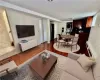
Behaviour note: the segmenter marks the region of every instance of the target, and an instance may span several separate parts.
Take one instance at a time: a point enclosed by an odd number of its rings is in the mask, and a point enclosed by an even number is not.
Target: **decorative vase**
[[[47,58],[46,59],[46,54],[44,53],[41,55],[43,63],[45,63]]]
[[[46,59],[49,59],[50,55],[49,53],[43,52],[41,55],[43,63],[44,63],[48,60]]]

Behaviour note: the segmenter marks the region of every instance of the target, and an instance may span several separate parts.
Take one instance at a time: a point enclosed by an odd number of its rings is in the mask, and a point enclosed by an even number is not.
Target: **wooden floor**
[[[46,42],[40,45],[29,50],[22,53],[16,55],[9,58],[7,59],[14,60],[15,61],[17,65],[19,65],[31,58],[42,51],[46,49],[50,51],[54,52],[58,54],[60,54],[67,57],[68,53],[66,53],[60,52],[54,49],[53,47],[54,41],[51,41],[49,45],[47,42]]]
[[[56,53],[67,57],[68,55],[67,51],[66,53],[62,52],[60,52],[54,49],[53,46],[53,45],[55,41],[52,41],[48,44],[47,42],[43,43],[42,44],[31,49],[22,53],[16,55],[9,58],[7,59],[14,60],[15,61],[17,65],[19,65],[31,58],[42,51],[46,49],[48,50]],[[88,51],[84,48],[83,47],[81,53],[83,54],[86,54],[88,57],[88,54],[86,52]],[[78,52],[75,53],[79,54],[80,53],[80,49]],[[84,53],[84,52],[85,52],[86,53]]]

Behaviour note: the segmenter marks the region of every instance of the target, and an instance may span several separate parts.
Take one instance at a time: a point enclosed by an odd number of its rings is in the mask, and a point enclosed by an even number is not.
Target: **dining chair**
[[[79,37],[79,34],[75,34],[75,37]]]
[[[65,43],[64,39],[62,39],[60,34],[57,34],[57,39],[56,46],[58,42],[58,48],[59,46],[59,45],[63,45]]]
[[[76,49],[77,49],[77,45],[79,37],[74,37],[69,43],[68,41],[68,45],[72,46],[71,47],[71,52],[74,45],[75,47],[76,45]]]
[[[79,37],[79,34],[75,34],[75,37]],[[72,38],[71,41],[73,40]]]

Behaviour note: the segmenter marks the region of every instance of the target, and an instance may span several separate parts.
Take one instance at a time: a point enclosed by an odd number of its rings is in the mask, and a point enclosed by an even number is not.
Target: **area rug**
[[[16,77],[15,73],[12,73],[12,74],[1,77],[0,80],[37,80],[33,73],[32,72],[29,67],[30,62],[34,59],[36,58],[34,57],[36,57],[40,54],[42,53],[43,52],[39,53],[39,54],[32,58],[27,61],[18,67],[18,72],[17,70],[18,74]],[[66,62],[67,57],[62,56],[49,51],[45,50],[46,52],[50,52],[49,53],[58,57],[57,63],[53,69],[48,76],[46,80],[60,80],[60,77],[63,71],[64,62]]]
[[[75,52],[79,50],[80,50],[80,46],[78,44],[77,46],[77,50],[75,45],[74,47],[73,45],[72,50],[71,52],[71,46],[66,46],[64,47],[63,45],[59,45],[59,48],[58,46],[55,42],[53,46],[54,48],[54,49],[61,52],[70,53]]]

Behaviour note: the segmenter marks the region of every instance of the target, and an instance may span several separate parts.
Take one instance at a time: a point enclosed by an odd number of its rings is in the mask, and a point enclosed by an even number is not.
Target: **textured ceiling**
[[[36,11],[43,14],[56,18],[62,20],[66,20],[70,18],[74,19],[84,17],[93,15],[98,11],[100,10],[100,0],[53,0],[52,2],[48,2],[48,0],[2,0],[19,6],[35,11]]]

